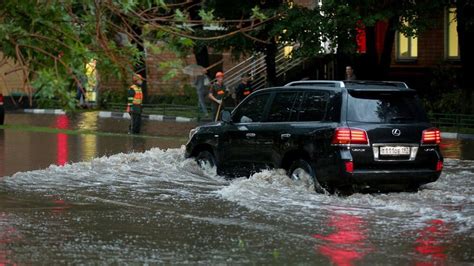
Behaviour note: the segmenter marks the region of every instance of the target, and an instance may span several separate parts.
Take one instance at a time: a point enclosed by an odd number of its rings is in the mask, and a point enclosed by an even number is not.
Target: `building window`
[[[400,32],[398,32],[397,35],[397,58],[400,60],[415,60],[418,56],[418,40],[416,36],[407,36]],[[408,24],[408,22],[404,21],[405,24]]]
[[[456,12],[456,8],[450,8],[447,10],[446,21],[446,35],[445,33],[446,41],[446,55],[448,59],[459,59],[459,45],[458,38],[457,25]]]

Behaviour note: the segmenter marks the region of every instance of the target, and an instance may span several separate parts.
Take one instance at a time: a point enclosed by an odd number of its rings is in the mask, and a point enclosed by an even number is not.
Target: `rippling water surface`
[[[142,153],[121,154],[29,172],[18,173],[0,180],[0,264],[103,263],[175,263],[179,264],[254,263],[279,264],[289,263],[351,265],[432,263],[442,265],[470,264],[474,262],[474,161],[446,159],[445,170],[438,182],[424,186],[418,193],[356,194],[346,197],[316,194],[308,189],[294,185],[282,170],[265,171],[246,178],[227,180],[215,175],[215,169],[201,170],[194,161],[184,159],[184,148],[163,150],[155,148]]]

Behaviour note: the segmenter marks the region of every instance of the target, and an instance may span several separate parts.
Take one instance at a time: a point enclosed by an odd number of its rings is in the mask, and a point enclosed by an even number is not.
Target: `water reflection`
[[[446,252],[446,246],[443,241],[448,233],[448,228],[446,224],[443,220],[438,219],[434,219],[427,222],[427,226],[423,227],[417,234],[417,238],[415,242],[415,251],[419,256],[421,260],[416,262],[416,266],[439,265],[445,265],[447,257]]]
[[[361,217],[348,214],[335,213],[329,217],[328,226],[333,228],[333,232],[327,235],[313,235],[314,238],[323,240],[323,244],[315,246],[316,253],[317,252],[324,255],[330,259],[333,264],[341,266],[344,265],[354,265],[355,262],[362,259],[373,250],[367,240],[367,233],[366,222]]]
[[[3,130],[0,130],[0,177],[5,175],[5,160],[6,162],[5,153],[5,135]]]
[[[68,161],[68,135],[63,133],[59,133],[58,135],[57,133],[57,165],[63,165],[67,163]],[[56,127],[60,129],[68,129],[69,125],[69,118],[65,115],[59,115],[56,119]]]

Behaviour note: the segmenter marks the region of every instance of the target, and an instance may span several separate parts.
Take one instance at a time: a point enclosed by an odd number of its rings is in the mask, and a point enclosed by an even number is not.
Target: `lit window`
[[[446,42],[446,50],[447,58],[450,59],[459,59],[459,55],[458,36],[457,27],[456,12],[456,8],[449,8],[447,13],[447,17]]]
[[[397,58],[401,60],[412,59],[416,59],[418,56],[418,42],[417,37],[413,36],[412,37],[406,36],[403,33],[399,32],[397,34]],[[408,27],[408,22],[404,21],[403,23],[405,23]]]

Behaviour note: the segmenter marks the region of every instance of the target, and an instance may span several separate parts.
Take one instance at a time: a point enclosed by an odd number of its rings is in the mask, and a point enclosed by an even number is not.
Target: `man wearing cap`
[[[141,122],[142,105],[143,99],[143,95],[141,87],[143,83],[143,77],[139,74],[134,74],[132,78],[134,84],[130,86],[128,90],[128,97],[127,112],[130,114],[131,120],[129,128],[129,134],[140,134]]]
[[[250,94],[254,91],[254,89],[250,81],[250,74],[246,73],[241,76],[241,83],[237,86],[236,91],[236,96],[237,104],[241,102],[244,99]]]
[[[209,89],[209,92],[208,97],[211,101],[212,105],[213,117],[216,121],[217,120],[220,107],[224,98],[228,94],[227,89],[223,82],[224,76],[223,72],[217,72],[215,76],[217,80],[213,83],[212,83]]]

